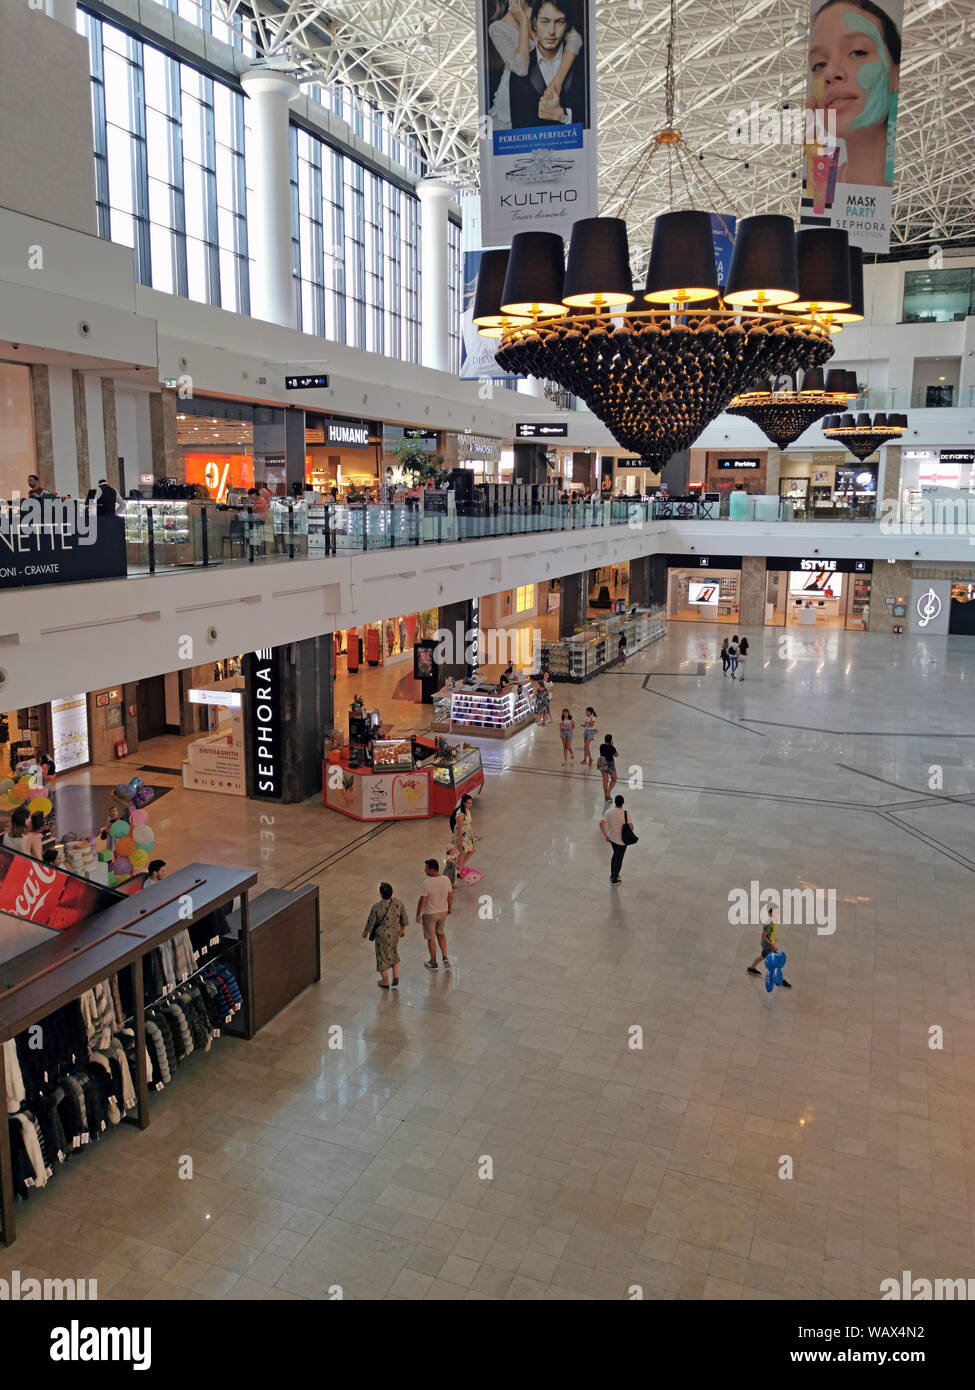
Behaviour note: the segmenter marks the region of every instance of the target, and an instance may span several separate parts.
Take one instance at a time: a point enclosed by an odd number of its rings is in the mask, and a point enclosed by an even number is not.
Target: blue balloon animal
[[[765,985],[767,992],[771,993],[775,986],[781,986],[783,981],[782,971],[787,959],[786,954],[780,950],[776,950],[769,953],[764,960],[766,971]]]

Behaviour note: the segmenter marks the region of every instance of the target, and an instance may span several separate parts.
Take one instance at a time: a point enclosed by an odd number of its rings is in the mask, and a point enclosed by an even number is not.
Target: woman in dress
[[[560,718],[560,733],[563,750],[563,756],[562,765],[566,767],[567,759],[575,760],[572,745],[574,733],[574,722],[571,712],[563,707]]]
[[[541,678],[536,690],[536,721],[540,726],[550,722],[550,708],[552,685],[550,674],[547,670],[542,672]]]
[[[463,871],[474,852],[476,841],[473,830],[472,819],[473,796],[465,793],[460,804],[453,812],[450,819],[451,830],[455,833],[458,851],[457,866],[457,875],[463,881],[464,876]]]
[[[490,10],[488,33],[496,51],[503,63],[503,68],[489,113],[493,129],[511,130],[510,79],[512,71],[522,77],[527,76],[534,42],[531,33],[531,5],[524,0],[496,0]],[[555,77],[546,89],[543,99],[560,98],[563,85],[574,61],[582,47],[582,39],[576,29],[570,28],[566,34],[563,57]]]
[[[619,636],[618,651],[618,664],[625,667],[627,654],[627,640],[625,635],[622,631]]]
[[[592,742],[598,731],[596,724],[596,711],[591,707],[586,707],[583,730],[584,736],[584,752],[582,762],[583,766],[593,766],[593,762],[591,750]]]
[[[380,900],[373,905],[362,934],[364,940],[371,935],[375,945],[376,967],[380,974],[378,987],[389,988],[388,971],[393,970],[392,986],[396,987],[399,983],[399,967],[398,940],[404,935],[409,920],[407,912],[401,901],[394,897],[391,885],[384,881],[379,884]]]

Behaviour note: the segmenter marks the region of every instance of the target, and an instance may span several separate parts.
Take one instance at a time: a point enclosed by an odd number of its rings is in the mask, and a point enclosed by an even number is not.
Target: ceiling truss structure
[[[475,0],[211,0],[229,23],[248,21],[267,60],[291,67],[302,81],[343,81],[389,113],[395,132],[414,134],[429,169],[468,187],[477,186]],[[730,206],[714,209],[744,215],[757,212],[799,213],[802,146],[733,144],[737,111],[751,112],[753,101],[764,114],[804,105],[807,3],[778,0],[678,0],[676,115],[687,145],[729,196]],[[971,0],[906,0],[896,163],[892,252],[975,240],[975,12]],[[599,167],[602,211],[627,216],[635,265],[646,257],[653,218],[669,206],[666,161],[656,161],[634,192],[630,175],[645,160],[654,132],[663,124],[666,44],[669,9],[668,0],[597,0]],[[697,202],[706,208],[714,202],[702,189]],[[623,207],[618,189],[631,188]]]

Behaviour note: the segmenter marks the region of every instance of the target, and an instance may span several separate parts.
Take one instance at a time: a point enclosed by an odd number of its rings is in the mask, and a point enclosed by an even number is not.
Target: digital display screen
[[[705,582],[689,581],[689,603],[693,605],[717,605],[719,598],[719,583],[715,581]]]
[[[812,572],[790,571],[789,592],[823,596],[839,597],[842,592],[842,574],[831,571]]]

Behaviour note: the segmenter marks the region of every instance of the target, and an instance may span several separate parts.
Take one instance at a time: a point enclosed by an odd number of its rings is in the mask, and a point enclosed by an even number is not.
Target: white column
[[[249,101],[246,117],[252,137],[247,149],[250,189],[248,195],[248,235],[251,242],[251,316],[290,327],[296,327],[295,300],[291,256],[291,201],[290,180],[289,105],[299,94],[299,86],[289,75],[269,71],[253,70],[243,73],[241,82]]]
[[[74,396],[72,370],[70,366],[50,365],[48,371],[51,434],[51,443],[53,458],[53,489],[60,495],[77,498],[79,494],[79,483]]]
[[[54,19],[64,24],[72,30],[76,29],[76,0],[45,0],[44,8],[46,13]]]
[[[421,205],[421,365],[443,371],[448,370],[448,203],[453,190],[448,184],[434,179],[424,179],[416,186]]]
[[[518,379],[516,388],[518,393],[524,394],[538,398],[544,398],[544,388],[545,384],[542,379],[531,376]]]

